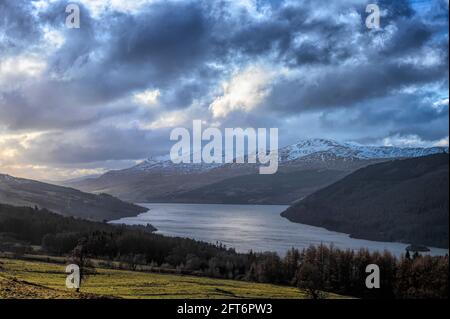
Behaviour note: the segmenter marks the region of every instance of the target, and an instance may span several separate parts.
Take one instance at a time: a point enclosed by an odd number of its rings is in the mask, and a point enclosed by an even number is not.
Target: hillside
[[[449,154],[438,154],[422,157],[403,160],[396,160],[372,165],[361,169],[349,175],[343,179],[329,186],[314,193],[281,214],[293,222],[304,223],[350,234],[354,237],[382,241],[396,241],[448,248],[449,198]]]
[[[279,169],[277,174],[267,177],[260,177],[258,171],[259,164],[173,164],[168,156],[153,157],[129,169],[108,172],[99,177],[76,181],[70,181],[63,184],[88,192],[111,194],[123,200],[134,202],[174,202],[197,203],[242,203],[290,204],[294,201],[336,181],[338,176],[342,177],[362,167],[394,158],[406,158],[448,152],[448,148],[437,147],[429,148],[405,148],[378,146],[366,146],[323,139],[306,139],[292,145],[279,149]],[[290,173],[300,178],[307,178],[307,182],[291,180]],[[278,187],[271,187],[276,183],[284,185],[282,189],[283,195]],[[242,192],[244,183],[247,188]]]
[[[36,206],[40,208],[46,208],[62,215],[100,221],[107,220],[112,220],[124,217],[135,216],[148,210],[139,206],[122,201],[112,196],[105,194],[100,194],[96,195],[82,192],[72,188],[63,187],[31,180],[12,177],[12,176],[0,174],[0,203],[18,206]]]
[[[194,199],[200,203],[233,204],[282,204],[291,203],[303,197],[344,177],[347,173],[344,171],[322,169],[324,170],[312,170],[296,171],[288,173],[279,172],[273,175],[262,175],[256,174],[239,176],[227,179],[190,191],[175,194],[167,201],[185,203]]]
[[[23,280],[19,280],[14,277],[5,276],[0,273],[0,299],[92,299],[109,298],[109,297],[91,294],[77,293],[67,290],[57,289],[53,289],[46,286],[28,282]],[[0,261],[0,265],[5,264]]]
[[[218,298],[222,299],[267,298],[303,299],[307,298],[307,294],[297,288],[267,284],[255,283],[240,281],[204,278],[200,277],[150,273],[131,271],[104,269],[96,268],[96,274],[89,276],[82,288],[82,294],[73,293],[65,287],[66,274],[64,272],[65,264],[57,264],[4,259],[0,259],[0,263],[4,270],[0,272],[0,299],[4,298],[49,299],[101,298],[105,296],[119,298],[148,299],[158,298],[173,299],[206,299]],[[328,294],[328,298],[344,298],[335,294]]]

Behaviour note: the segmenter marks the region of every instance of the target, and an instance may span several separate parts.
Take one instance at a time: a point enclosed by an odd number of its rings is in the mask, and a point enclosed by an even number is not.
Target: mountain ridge
[[[419,157],[444,152],[448,153],[448,147],[442,147],[438,146],[430,147],[403,147],[387,146],[363,145],[352,142],[339,142],[333,139],[314,138],[301,140],[297,143],[286,146],[279,149],[279,162],[284,163],[295,160],[314,154],[332,154],[338,157],[363,160],[384,159],[411,157]],[[137,165],[124,170],[135,170],[146,171],[164,168],[177,167],[179,171],[187,170],[191,171],[196,170],[202,171],[214,169],[230,163],[194,164],[173,164],[169,155],[152,156]]]
[[[258,175],[258,168],[260,164],[241,164],[235,163],[213,164],[173,164],[168,156],[154,157],[127,169],[110,171],[97,178],[85,180],[79,182],[64,184],[87,192],[100,193],[108,193],[126,201],[137,202],[178,202],[182,201],[192,203],[211,203],[207,196],[212,195],[216,199],[218,193],[223,190],[224,199],[219,202],[233,203],[230,198],[235,197],[239,204],[246,203],[289,204],[327,185],[337,181],[337,177],[342,177],[364,166],[396,158],[419,156],[449,151],[446,147],[423,148],[399,148],[380,146],[363,146],[352,143],[341,143],[333,140],[319,139],[306,139],[280,149],[279,154],[280,160],[278,173],[265,179],[270,183],[274,181],[283,182],[279,175],[292,173],[301,178],[304,171],[315,172],[317,181],[312,180],[307,186],[300,182],[290,184],[293,188],[285,190],[292,195],[286,196],[271,196],[263,186],[258,183],[261,179]],[[247,188],[242,190],[240,183],[242,176],[248,176],[253,182],[247,185],[257,190],[249,192]],[[242,196],[238,199],[234,195],[238,190],[243,191],[249,196],[248,200],[244,200]],[[323,170],[329,171],[328,177],[324,178]],[[308,178],[312,178],[310,173],[306,173]],[[226,194],[232,194],[229,199]],[[226,183],[227,190],[223,188]]]

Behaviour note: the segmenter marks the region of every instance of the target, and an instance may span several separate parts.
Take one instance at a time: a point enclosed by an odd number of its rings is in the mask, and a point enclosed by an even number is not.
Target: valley
[[[63,185],[94,193],[107,193],[129,202],[166,203],[216,203],[251,204],[255,203],[274,204],[290,204],[339,179],[365,166],[398,158],[406,158],[448,152],[448,148],[443,147],[421,148],[406,148],[375,146],[364,146],[324,139],[306,139],[279,149],[279,168],[277,174],[266,176],[258,175],[258,165],[233,163],[221,164],[173,164],[168,156],[163,156],[151,158],[133,167],[121,170],[111,171],[99,177],[73,182],[63,183]]]

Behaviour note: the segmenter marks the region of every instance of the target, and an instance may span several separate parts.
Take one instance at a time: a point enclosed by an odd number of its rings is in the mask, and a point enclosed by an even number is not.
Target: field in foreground
[[[64,265],[8,259],[0,259],[0,299],[11,298],[100,298],[104,296],[119,298],[137,298],[141,299],[148,298],[183,299],[216,298],[275,298],[298,299],[307,298],[307,294],[295,288],[230,280],[222,280],[199,277],[150,273],[105,269],[96,269],[96,274],[90,276],[83,285],[81,294],[77,294],[65,288],[65,281],[66,277]],[[340,297],[329,293],[328,298],[337,298]]]

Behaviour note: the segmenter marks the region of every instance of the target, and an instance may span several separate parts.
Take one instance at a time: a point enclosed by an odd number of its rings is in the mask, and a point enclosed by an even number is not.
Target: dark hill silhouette
[[[18,206],[22,206],[46,208],[65,216],[71,216],[98,221],[118,219],[124,217],[135,216],[148,210],[146,208],[122,201],[112,196],[105,194],[95,194],[85,193],[75,189],[49,184],[27,179],[18,178],[7,175],[0,174],[0,203]]]
[[[281,214],[292,221],[323,227],[331,230],[348,233],[353,237],[373,240],[388,241],[394,241],[448,248],[449,216],[449,154],[438,154],[422,157],[403,160],[396,160],[372,165],[358,170],[337,182],[312,194]]]

